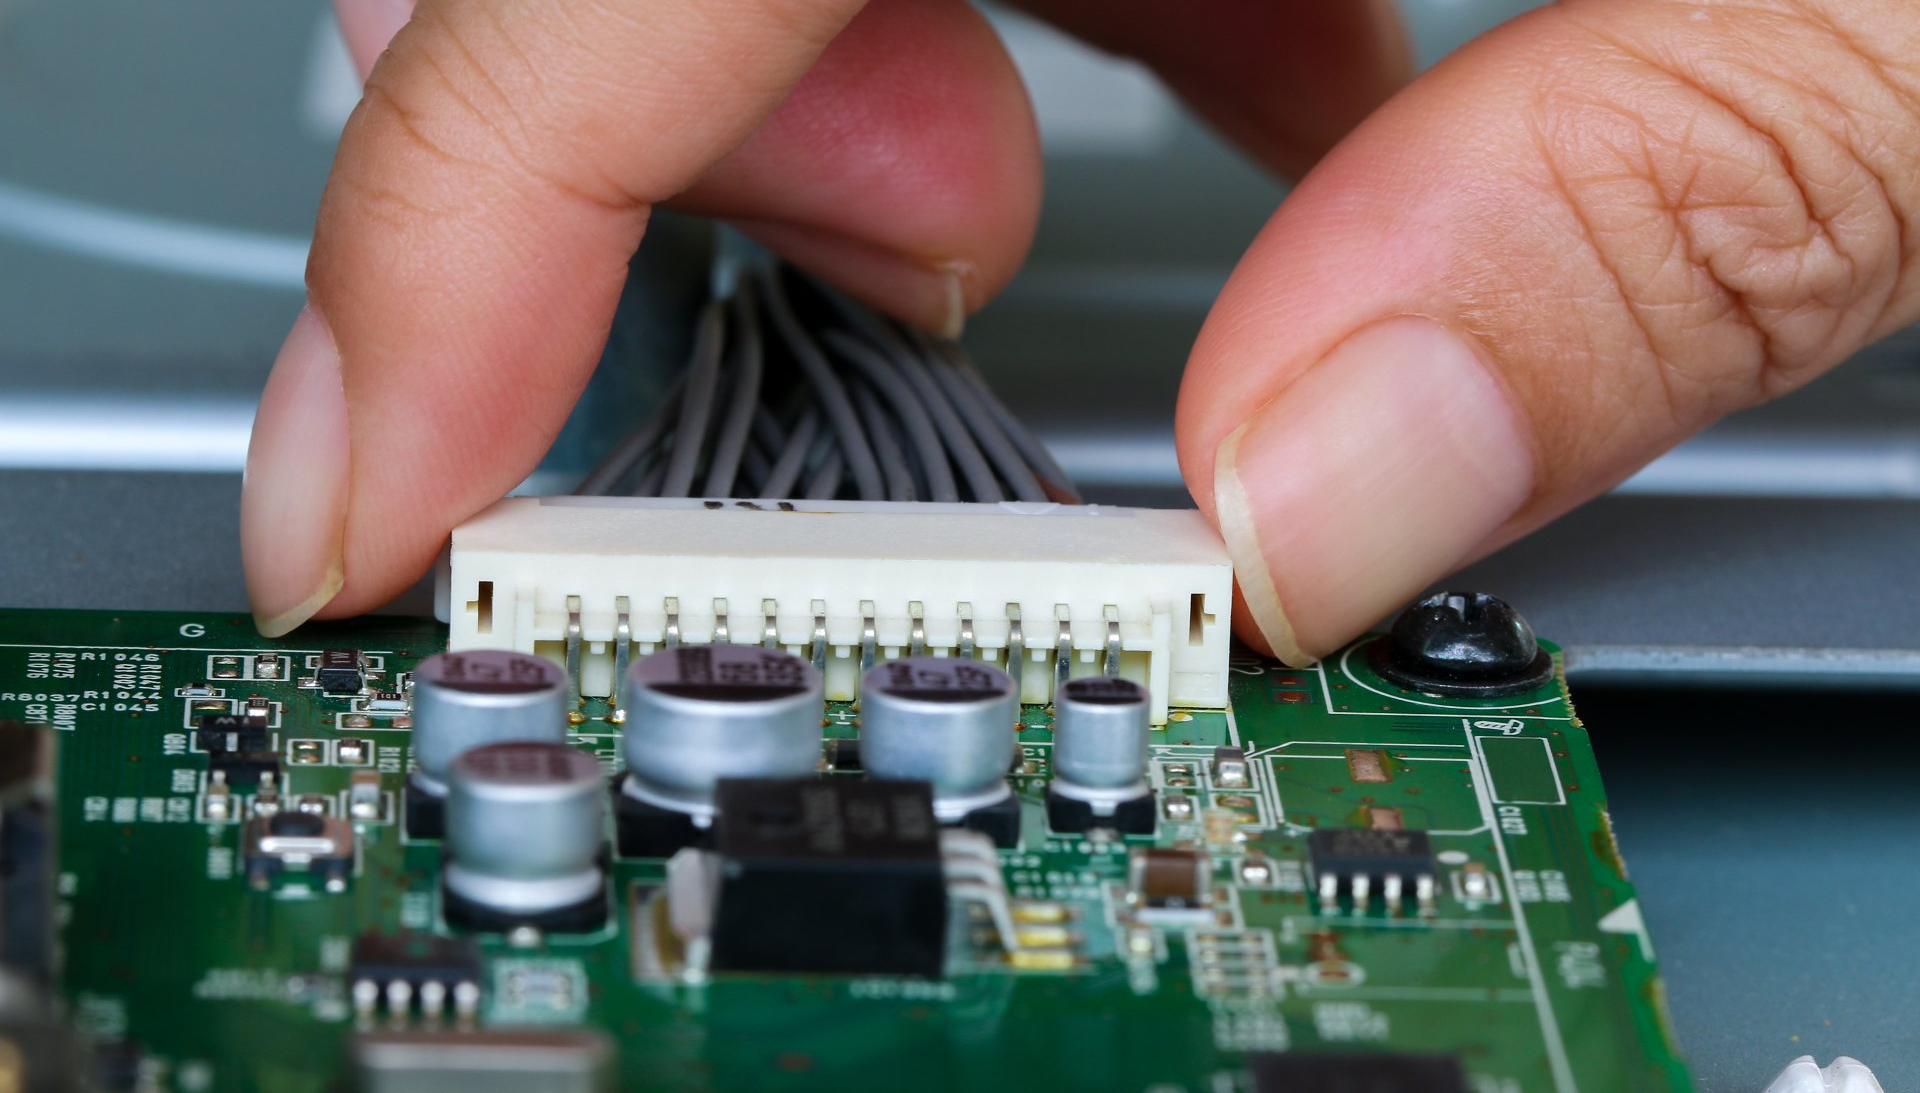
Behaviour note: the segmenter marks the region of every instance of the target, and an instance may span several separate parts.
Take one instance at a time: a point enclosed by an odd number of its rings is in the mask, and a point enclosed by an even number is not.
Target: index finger
[[[1037,174],[1025,101],[984,21],[952,0],[787,0],[645,3],[628,0],[425,0],[370,76],[364,100],[347,127],[322,207],[308,272],[311,308],[278,360],[257,420],[243,501],[243,546],[258,625],[280,634],[315,614],[346,615],[383,603],[426,567],[451,527],[516,484],[544,452],[597,360],[632,255],[653,205],[693,187],[704,209],[795,235],[796,256],[860,292],[863,277],[896,295],[878,302],[917,319],[915,290],[941,312],[981,299],[1010,274],[1030,235]],[[840,97],[870,95],[859,138],[787,115],[835,106],[792,90],[812,68]],[[989,164],[976,153],[996,133],[1011,134],[1012,154]],[[912,179],[948,179],[937,200],[913,201]],[[864,161],[855,170],[834,161],[851,149]],[[786,122],[758,133],[775,109]],[[943,162],[972,150],[973,166]]]

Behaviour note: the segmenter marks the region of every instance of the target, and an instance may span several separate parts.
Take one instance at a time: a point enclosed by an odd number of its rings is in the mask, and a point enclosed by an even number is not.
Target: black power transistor
[[[715,971],[797,972],[938,977],[943,970],[948,906],[940,846],[940,826],[932,810],[932,787],[926,782],[805,778],[721,780],[718,787],[715,850],[721,860],[718,910],[711,943]]]
[[[1247,1063],[1254,1093],[1469,1093],[1460,1062],[1453,1056],[1438,1054],[1386,1053],[1375,1054],[1298,1052],[1249,1054]]]

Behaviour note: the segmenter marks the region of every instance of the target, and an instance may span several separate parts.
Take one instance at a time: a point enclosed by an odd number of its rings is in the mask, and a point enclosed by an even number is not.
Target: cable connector
[[[1109,674],[1144,685],[1153,697],[1152,723],[1165,724],[1170,707],[1220,708],[1226,706],[1232,568],[1219,536],[1198,512],[1037,503],[949,504],[549,497],[504,499],[454,531],[444,601],[452,648],[507,648],[544,655],[569,668],[581,695],[619,700],[614,688],[631,658],[678,643],[728,642],[778,647],[813,661],[824,672],[829,699],[854,700],[860,674],[874,663],[908,655],[955,655],[991,662],[1015,677],[1025,703],[1048,703],[1058,682],[1084,675]]]

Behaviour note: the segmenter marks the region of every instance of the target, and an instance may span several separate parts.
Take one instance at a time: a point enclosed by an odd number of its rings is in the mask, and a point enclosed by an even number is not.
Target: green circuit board
[[[1649,1093],[1692,1089],[1667,1027],[1651,943],[1610,831],[1596,759],[1559,676],[1535,693],[1493,700],[1438,699],[1393,687],[1368,670],[1363,642],[1307,671],[1237,655],[1229,711],[1179,711],[1154,736],[1151,776],[1161,813],[1156,835],[1094,838],[1050,834],[1042,805],[1051,743],[1047,709],[1026,708],[1014,785],[1024,804],[1022,839],[999,863],[1036,942],[1012,957],[959,907],[945,976],[929,979],[718,974],[697,980],[647,971],[647,902],[663,881],[663,861],[611,857],[612,924],[590,935],[479,936],[485,971],[468,1038],[585,1026],[601,1029],[613,1052],[611,1088],[674,1091],[822,1090],[1139,1091],[1143,1093],[1262,1092],[1251,1059],[1452,1056],[1472,1093]],[[411,665],[445,646],[445,629],[429,620],[379,619],[307,628],[283,643],[260,639],[245,618],[202,614],[0,611],[0,719],[52,726],[58,754],[58,988],[66,1016],[90,1041],[115,1047],[136,1089],[286,1093],[353,1088],[351,1043],[370,1027],[353,1003],[347,965],[354,940],[368,931],[442,933],[439,843],[404,838],[399,804],[408,763],[408,715],[303,686],[325,648],[361,652],[374,690],[401,693]],[[349,783],[379,778],[378,815],[352,819],[356,858],[342,891],[286,875],[260,891],[246,879],[240,832],[257,791],[240,787],[224,816],[208,815],[208,756],[194,746],[193,725],[206,712],[244,712],[249,702],[270,721],[281,801],[346,819]],[[1437,868],[1431,909],[1324,906],[1314,884],[1307,837],[1316,829],[1373,827],[1427,832]],[[1129,855],[1144,846],[1195,850],[1207,864],[1203,909],[1175,916],[1145,915],[1128,901]],[[572,739],[617,772],[621,731],[602,702],[586,701]],[[822,737],[857,737],[857,711],[831,705]],[[1246,776],[1221,777],[1221,747],[1244,753]],[[1414,1089],[1414,1085],[1308,1085],[1283,1088]]]

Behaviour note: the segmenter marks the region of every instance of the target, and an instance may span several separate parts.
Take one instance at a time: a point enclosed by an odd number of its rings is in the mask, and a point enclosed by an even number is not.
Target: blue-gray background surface
[[[1728,422],[1615,495],[1475,568],[1463,581],[1507,595],[1564,645],[1613,795],[1615,820],[1668,977],[1675,1023],[1707,1093],[1755,1093],[1794,1055],[1855,1054],[1875,1067],[1891,1091],[1920,1089],[1920,940],[1914,842],[1920,826],[1912,689],[1920,678],[1920,582],[1911,571],[1920,530],[1920,355],[1910,334],[1784,403]],[[0,604],[30,606],[243,610],[234,513],[248,418],[275,346],[299,305],[301,258],[335,133],[353,93],[322,0],[0,0]],[[1104,496],[1181,503],[1168,437],[1179,361],[1237,254],[1285,192],[1189,122],[1134,69],[1075,51],[1043,29],[1000,11],[994,15],[1032,81],[1048,148],[1048,205],[1030,268],[969,331],[975,354],[1009,399]],[[1529,3],[1472,0],[1407,0],[1423,61]],[[659,373],[606,376],[556,463],[573,463],[658,390]],[[666,276],[678,252],[658,255],[657,277],[624,327],[645,351],[679,344],[689,283]],[[1847,686],[1814,695],[1767,688],[1839,681]]]

